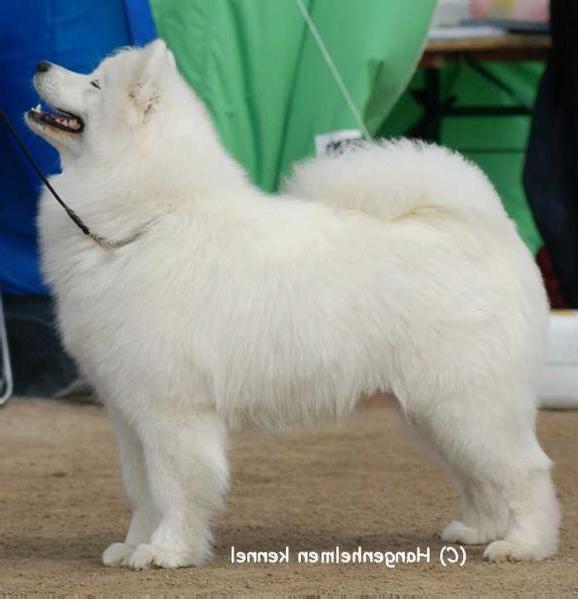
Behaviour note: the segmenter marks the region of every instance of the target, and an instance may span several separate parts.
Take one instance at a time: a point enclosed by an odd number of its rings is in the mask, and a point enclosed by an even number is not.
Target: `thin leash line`
[[[371,136],[358,109],[355,104],[351,95],[330,53],[309,13],[302,0],[295,0],[298,7],[332,75],[361,132],[366,140],[370,140]]]
[[[0,109],[0,118],[3,122],[6,129],[24,154],[37,175],[47,188],[69,217],[84,234],[90,238],[101,247],[108,250],[120,248],[140,238],[146,229],[155,219],[150,221],[144,225],[143,229],[134,233],[125,239],[114,242],[100,236],[93,232],[89,228],[76,213],[76,212],[65,203],[47,179],[26,147],[21,140],[10,122],[4,113]]]
[[[53,196],[83,233],[89,237],[93,237],[93,234],[80,218],[62,199],[55,190],[42,172],[26,147],[21,141],[12,125],[2,111],[0,111],[0,116],[2,119],[6,128],[12,137],[26,157],[36,174],[51,192]]]

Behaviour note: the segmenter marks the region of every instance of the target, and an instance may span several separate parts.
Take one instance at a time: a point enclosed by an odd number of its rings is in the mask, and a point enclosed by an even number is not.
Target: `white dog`
[[[60,150],[63,174],[51,178],[55,187],[94,231],[112,241],[134,239],[119,249],[105,250],[79,232],[50,195],[43,194],[40,217],[44,272],[55,291],[63,340],[106,405],[117,433],[125,488],[134,513],[125,541],[112,544],[102,555],[105,565],[137,568],[200,565],[211,553],[210,521],[228,488],[227,430],[247,425],[277,428],[308,424],[351,413],[360,398],[378,391],[394,393],[410,425],[445,464],[462,498],[462,518],[447,525],[441,536],[448,542],[489,544],[484,554],[489,560],[546,558],[557,550],[559,513],[550,473],[551,464],[534,435],[536,401],[533,379],[540,365],[548,307],[539,273],[484,174],[459,156],[441,148],[406,141],[366,145],[340,157],[314,160],[298,167],[286,193],[275,198],[258,191],[223,148],[204,107],[182,79],[166,46],[159,40],[143,49],[126,49],[108,58],[90,75],[76,74],[54,64],[40,63],[35,79],[37,91],[58,113],[33,108],[25,117],[31,128]]]

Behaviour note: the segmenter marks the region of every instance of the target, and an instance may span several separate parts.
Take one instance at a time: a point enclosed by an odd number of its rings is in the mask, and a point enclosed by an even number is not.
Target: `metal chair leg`
[[[6,323],[4,315],[2,295],[0,293],[0,336],[1,360],[0,383],[0,406],[4,405],[12,395],[13,391],[13,376],[9,350]]]

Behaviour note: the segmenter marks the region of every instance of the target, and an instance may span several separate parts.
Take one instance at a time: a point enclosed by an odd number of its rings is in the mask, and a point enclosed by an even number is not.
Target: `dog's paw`
[[[134,552],[134,547],[125,543],[113,543],[102,553],[102,561],[105,566],[112,567],[119,567],[127,565],[127,559]]]
[[[145,570],[152,567],[165,568],[173,568],[186,567],[200,564],[202,560],[196,559],[192,552],[157,545],[147,544],[139,544],[128,558],[125,564],[130,568],[136,570]]]
[[[490,561],[498,562],[505,561],[522,561],[541,560],[552,555],[556,549],[550,550],[535,544],[527,544],[517,543],[505,540],[491,542],[484,551],[484,558]]]
[[[488,541],[489,539],[483,536],[478,529],[464,525],[461,521],[453,521],[445,527],[440,536],[443,541],[453,543],[458,543],[472,545],[482,544]]]

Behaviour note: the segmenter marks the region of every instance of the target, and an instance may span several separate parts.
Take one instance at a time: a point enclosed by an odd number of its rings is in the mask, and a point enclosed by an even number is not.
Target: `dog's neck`
[[[159,138],[150,138],[138,147],[103,156],[88,152],[77,158],[62,156],[63,174],[54,178],[54,186],[58,188],[69,204],[98,236],[112,242],[137,239],[165,215],[176,210],[186,202],[190,209],[211,202],[211,198],[227,196],[236,197],[240,194],[247,198],[259,193],[249,182],[244,172],[223,147],[216,134],[200,136],[193,136],[194,132],[184,130],[172,137],[166,132]],[[83,189],[78,193],[78,181],[83,181]],[[203,139],[202,147],[195,139]]]

